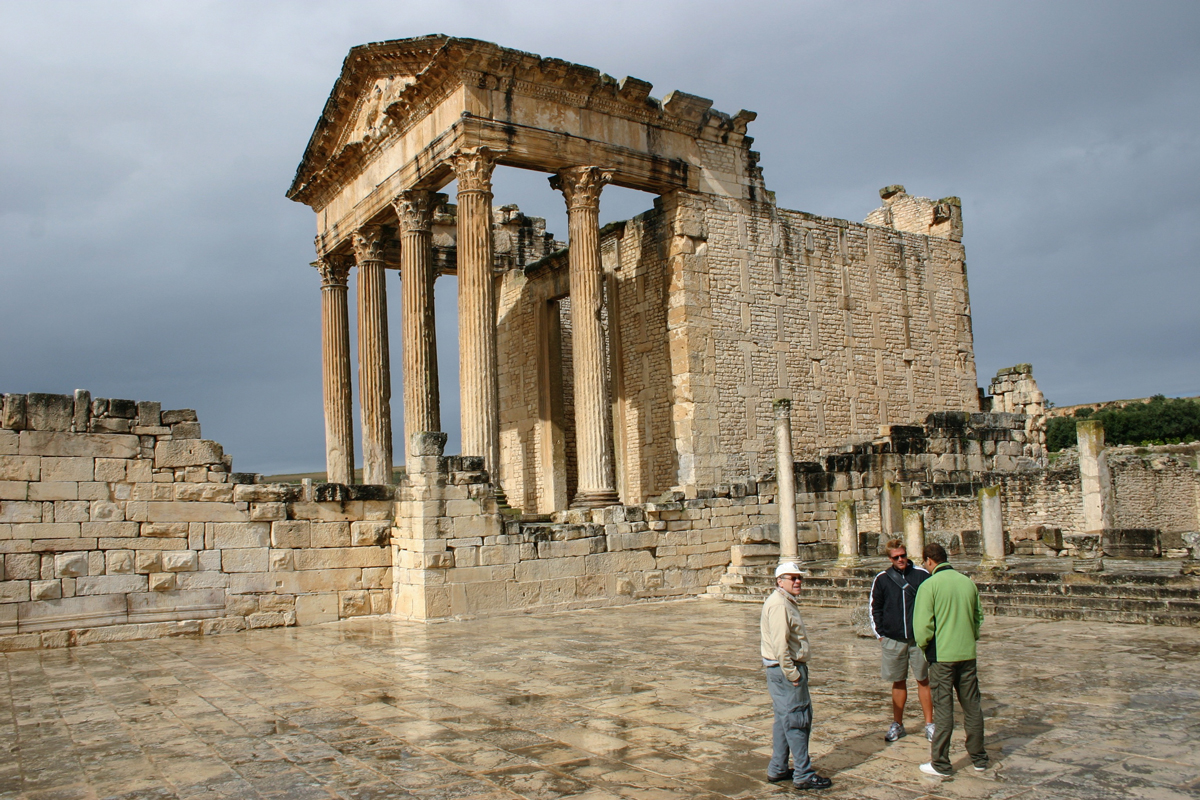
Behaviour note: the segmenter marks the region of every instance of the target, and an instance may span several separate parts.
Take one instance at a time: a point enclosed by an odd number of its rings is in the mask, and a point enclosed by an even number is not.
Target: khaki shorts
[[[914,678],[918,681],[928,680],[928,664],[922,651],[916,644],[882,637],[881,641],[882,657],[882,679],[889,682],[895,682],[907,679],[910,666]]]

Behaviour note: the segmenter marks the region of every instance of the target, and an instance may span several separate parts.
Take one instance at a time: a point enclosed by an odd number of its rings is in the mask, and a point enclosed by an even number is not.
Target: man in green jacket
[[[944,777],[950,775],[952,768],[949,751],[953,727],[953,695],[957,694],[963,713],[967,748],[977,773],[985,771],[990,761],[984,746],[984,729],[976,664],[976,646],[983,615],[978,589],[970,578],[954,570],[948,563],[945,548],[932,542],[923,548],[924,565],[931,575],[920,584],[915,600],[913,627],[916,643],[926,652],[933,703],[935,732],[931,747],[931,761],[920,766],[922,773]]]

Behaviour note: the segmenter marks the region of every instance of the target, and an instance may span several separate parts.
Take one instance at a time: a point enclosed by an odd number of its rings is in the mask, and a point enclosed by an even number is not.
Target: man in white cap
[[[801,590],[802,578],[800,566],[793,562],[783,562],[775,569],[776,587],[764,603],[760,620],[761,654],[774,711],[773,754],[768,766],[768,780],[775,783],[790,779],[797,790],[824,789],[833,784],[829,779],[817,774],[812,766],[808,751],[812,720],[811,698],[809,693],[807,661],[810,649],[805,628],[796,600]],[[789,752],[794,766],[788,769]]]

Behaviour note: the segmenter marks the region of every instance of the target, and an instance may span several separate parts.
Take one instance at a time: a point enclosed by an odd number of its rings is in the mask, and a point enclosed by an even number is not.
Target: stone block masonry
[[[201,634],[319,622],[389,610],[391,563],[388,541],[392,517],[391,487],[369,486],[262,484],[255,475],[232,473],[232,460],[218,443],[202,439],[194,410],[161,410],[159,403],[93,398],[82,390],[74,395],[5,394],[0,402],[0,650],[66,646],[103,641]]]

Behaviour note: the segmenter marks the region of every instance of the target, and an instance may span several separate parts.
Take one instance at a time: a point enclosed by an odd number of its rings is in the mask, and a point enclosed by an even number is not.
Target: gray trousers
[[[932,695],[935,731],[931,749],[931,762],[939,772],[950,773],[952,769],[949,753],[954,724],[953,703],[956,693],[963,712],[964,724],[966,731],[966,747],[976,767],[987,767],[989,759],[984,746],[984,728],[977,674],[977,662],[973,659],[968,661],[946,662],[934,662],[929,665],[929,676]]]
[[[815,774],[808,751],[812,720],[812,710],[808,687],[808,673],[806,665],[800,663],[800,686],[795,686],[787,680],[779,666],[766,667],[768,690],[772,701],[774,716],[772,744],[772,757],[768,766],[768,776],[773,777],[785,774],[788,767],[789,751],[793,762],[793,783],[803,783]]]

